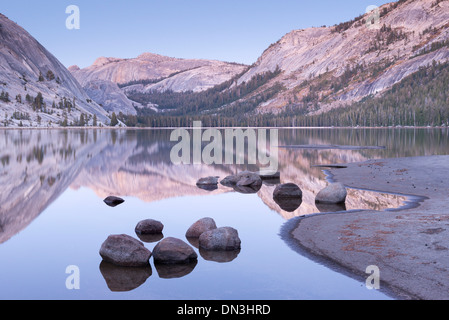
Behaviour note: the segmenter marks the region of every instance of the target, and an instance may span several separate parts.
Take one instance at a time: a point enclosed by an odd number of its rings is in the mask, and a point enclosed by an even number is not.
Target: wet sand
[[[381,290],[395,299],[425,299],[432,300],[449,299],[449,181],[449,156],[428,156],[420,157],[374,160],[361,163],[347,164],[347,168],[330,169],[333,180],[341,182],[350,187],[420,196],[422,201],[418,206],[399,211],[360,211],[313,215],[291,219],[282,227],[281,236],[293,250],[340,272],[364,282],[370,274],[365,273],[367,266],[376,265],[380,269]]]

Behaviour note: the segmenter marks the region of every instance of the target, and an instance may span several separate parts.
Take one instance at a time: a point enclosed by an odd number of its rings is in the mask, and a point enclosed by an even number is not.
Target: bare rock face
[[[171,237],[167,237],[159,242],[153,249],[153,256],[155,263],[166,264],[182,264],[191,262],[197,260],[197,255],[191,246],[179,239]]]
[[[152,253],[145,247],[143,243],[125,234],[119,235],[110,235],[102,245],[99,252],[101,257],[106,261],[118,266],[131,267],[147,266]]]
[[[187,238],[199,238],[201,234],[207,231],[209,231],[217,228],[215,221],[211,218],[207,217],[201,219],[197,221],[187,230],[186,235]]]
[[[88,116],[96,115],[98,123],[105,124],[108,120],[108,114],[99,105],[92,101],[72,75],[60,62],[26,31],[3,15],[0,14],[0,81],[3,85],[1,89],[9,94],[10,102],[0,101],[0,116],[3,120],[5,114],[11,115],[15,112],[29,113],[30,118],[22,121],[22,126],[53,126],[64,119],[62,110],[53,107],[53,101],[55,106],[65,102],[65,107],[67,111],[67,102],[72,103],[71,112],[67,112],[67,122],[79,120],[82,113]],[[26,100],[27,93],[33,99],[37,97],[40,92],[41,97],[39,101],[38,110],[32,110]],[[7,125],[13,127],[19,125],[19,120],[11,119]],[[92,125],[92,119],[90,119],[90,125]],[[47,112],[42,112],[45,108]]]
[[[345,186],[341,183],[333,183],[328,186],[320,191],[317,195],[315,200],[317,203],[332,204],[339,204],[344,203],[346,199],[347,193]]]
[[[202,91],[224,82],[245,70],[247,66],[213,60],[189,59],[183,59],[173,58],[151,53],[145,53],[135,58],[131,59],[107,58],[103,57],[97,59],[92,66],[82,69],[74,67],[70,69],[76,78],[84,87],[89,81],[100,80],[110,81],[117,84],[128,84],[132,87],[132,82],[137,82],[143,80],[155,80],[155,82],[138,87],[133,86],[132,90],[138,90],[143,92],[152,90],[161,91],[171,90],[176,92],[189,91]],[[122,89],[126,91],[126,85]]]
[[[237,230],[231,227],[222,227],[202,233],[199,238],[199,245],[200,249],[214,251],[228,251],[237,250],[241,248],[241,241],[238,234]]]
[[[103,107],[103,109],[111,113],[114,112],[118,115],[121,111],[124,114],[132,115],[136,115],[137,113],[135,106],[139,106],[139,104],[128,99],[118,86],[118,85],[110,81],[100,80],[94,80],[86,83],[83,88],[90,98],[97,103]]]
[[[420,68],[433,62],[444,62],[449,60],[449,47],[445,47],[430,53],[416,56],[423,48],[430,48],[433,43],[441,42],[449,39],[449,2],[443,1],[416,0],[412,1],[390,2],[379,7],[380,18],[373,24],[365,23],[373,16],[373,12],[365,14],[358,20],[352,23],[347,22],[347,28],[337,29],[333,26],[293,30],[265,50],[255,64],[238,80],[238,84],[248,81],[256,75],[269,71],[275,71],[278,66],[283,71],[271,84],[281,81],[287,89],[265,103],[258,105],[261,112],[275,112],[294,101],[301,104],[301,97],[308,93],[310,86],[301,86],[304,81],[308,81],[311,85],[321,83],[325,79],[330,81],[341,76],[348,69],[360,64],[366,66],[365,73],[358,77],[348,80],[346,88],[331,94],[319,103],[320,107],[316,113],[342,106],[349,102],[358,101],[371,94],[375,95],[389,88]],[[381,48],[372,46],[374,39],[388,36],[395,35],[395,40],[381,43]],[[366,76],[366,71],[378,67],[379,73]],[[391,67],[383,67],[386,61],[390,62]],[[382,31],[383,26],[390,29]],[[434,34],[428,30],[435,30]]]

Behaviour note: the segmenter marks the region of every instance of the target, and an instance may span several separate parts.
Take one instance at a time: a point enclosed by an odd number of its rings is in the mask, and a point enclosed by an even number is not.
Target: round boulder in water
[[[203,233],[217,228],[216,224],[213,218],[206,217],[197,221],[193,224],[190,227],[187,231],[185,236],[188,238],[197,238]]]
[[[167,237],[159,242],[153,249],[153,256],[155,263],[168,264],[177,264],[188,263],[197,260],[197,255],[191,246],[179,239],[171,237]]]
[[[332,183],[325,188],[320,191],[316,196],[315,201],[318,203],[333,204],[337,204],[344,203],[346,199],[347,195],[347,192],[345,186],[341,183]]]
[[[199,245],[200,249],[209,250],[214,250],[218,251],[222,250],[227,251],[236,250],[240,249],[241,245],[241,241],[238,234],[237,230],[231,227],[223,227],[208,231],[201,234],[199,238]]]
[[[118,266],[133,267],[147,266],[152,253],[145,247],[143,243],[136,239],[125,234],[118,235],[110,235],[103,243],[99,252],[104,261],[106,261]]]
[[[301,190],[296,184],[292,183],[287,183],[285,184],[281,184],[276,187],[273,193],[273,198],[277,199],[302,198],[302,192]]]
[[[164,226],[161,222],[156,220],[150,219],[140,221],[135,228],[135,232],[140,235],[158,234],[162,233]]]

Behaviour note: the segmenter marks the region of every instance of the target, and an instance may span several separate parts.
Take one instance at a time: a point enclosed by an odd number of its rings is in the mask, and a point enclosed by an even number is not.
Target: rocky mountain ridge
[[[168,57],[152,53],[144,53],[135,58],[127,59],[100,57],[89,67],[81,69],[77,66],[71,66],[69,69],[82,86],[89,91],[94,82],[98,84],[102,82],[103,86],[111,88],[115,85],[120,86],[121,91],[126,94],[132,91],[142,92],[159,91],[167,91],[182,92],[191,91],[198,92],[206,90],[222,83],[243,72],[248,67],[244,65],[213,60],[189,59],[183,59]],[[128,99],[128,101],[112,99],[105,96],[97,96],[92,99],[110,109],[114,109],[117,113],[136,114],[127,106],[132,105],[143,107],[138,103]],[[111,106],[115,104],[122,104],[126,106],[122,109]],[[113,95],[120,95],[117,89]],[[154,107],[151,103],[144,106]]]
[[[386,4],[373,11],[342,24],[330,27],[323,27],[292,31],[267,48],[252,68],[239,79],[237,83],[243,83],[255,75],[268,71],[273,71],[278,67],[282,70],[281,74],[270,82],[267,87],[277,82],[282,83],[287,88],[273,99],[257,106],[257,111],[262,113],[271,112],[278,113],[289,107],[308,113],[320,113],[336,107],[380,93],[389,88],[420,68],[434,62],[444,62],[449,60],[449,0],[402,0]]]
[[[349,21],[333,26],[293,30],[268,47],[253,65],[236,69],[231,65],[233,72],[227,73],[227,77],[221,77],[219,69],[211,72],[195,64],[189,64],[190,68],[170,75],[168,70],[152,77],[161,76],[156,81],[145,83],[131,81],[120,87],[128,97],[145,105],[153,106],[158,104],[164,115],[178,116],[182,114],[208,116],[238,117],[237,124],[245,117],[249,118],[266,114],[290,116],[305,115],[319,115],[335,108],[347,106],[369,97],[379,96],[410,75],[434,63],[444,63],[449,61],[449,0],[398,0],[381,6]],[[100,77],[111,79],[117,82],[134,79],[137,73],[124,70],[120,65],[134,64],[138,61],[157,61],[153,66],[158,64],[166,66],[180,64],[180,61],[152,54],[145,54],[131,61],[112,58],[100,58],[89,68],[73,72],[82,81]],[[214,85],[195,87],[200,81],[195,78],[202,78],[207,74],[213,74],[216,85],[208,94],[201,94]],[[252,81],[257,77],[270,79],[267,81]],[[224,81],[231,84],[223,90]],[[216,101],[224,101],[218,107]]]

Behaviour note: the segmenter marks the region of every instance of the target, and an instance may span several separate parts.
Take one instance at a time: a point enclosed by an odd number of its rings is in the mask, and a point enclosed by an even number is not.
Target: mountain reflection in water
[[[170,151],[175,143],[170,141],[171,130],[98,130],[68,129],[64,130],[2,130],[0,141],[0,183],[2,190],[0,197],[0,243],[4,242],[25,228],[69,187],[75,189],[86,187],[95,191],[100,201],[110,195],[135,197],[147,202],[188,195],[204,196],[235,191],[220,184],[216,190],[204,190],[197,187],[196,182],[200,177],[215,176],[224,177],[244,170],[259,171],[257,165],[173,165],[170,159]],[[387,146],[381,150],[346,150],[278,149],[278,158],[281,183],[293,182],[299,186],[303,192],[302,203],[277,204],[272,197],[275,183],[267,181],[256,194],[266,205],[286,219],[301,215],[327,211],[359,209],[371,209],[380,210],[401,206],[406,198],[402,196],[349,189],[345,208],[316,206],[314,201],[316,193],[326,186],[327,182],[321,168],[311,167],[315,165],[355,162],[376,158],[415,156],[431,154],[445,154],[448,141],[447,129],[420,130],[414,129],[279,129],[279,145],[333,144]],[[149,272],[136,270],[136,283]],[[102,272],[106,274],[116,272],[107,266],[101,266]],[[114,288],[120,285],[111,283]]]

